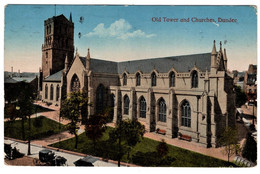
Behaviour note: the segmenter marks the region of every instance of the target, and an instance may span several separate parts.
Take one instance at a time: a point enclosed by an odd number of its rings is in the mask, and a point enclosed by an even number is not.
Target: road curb
[[[69,154],[81,156],[84,157],[91,156],[93,155],[82,154],[84,153],[75,152],[67,150],[54,147],[48,146],[43,146],[41,147],[53,150],[60,152],[68,153]],[[100,157],[92,156],[96,158],[97,158],[101,161],[102,161],[110,163],[116,164],[119,162],[112,160],[108,160]],[[121,165],[128,167],[140,167],[140,166],[133,164],[126,163],[124,162],[120,162]]]

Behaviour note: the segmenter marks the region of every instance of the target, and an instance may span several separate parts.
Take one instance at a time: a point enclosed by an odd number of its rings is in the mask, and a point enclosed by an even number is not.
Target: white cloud
[[[141,30],[140,29],[133,31],[131,31],[132,27],[125,19],[119,19],[113,23],[107,28],[105,28],[104,23],[101,23],[96,26],[93,30],[93,31],[86,34],[83,36],[92,37],[90,36],[107,37],[115,37],[115,38],[124,40],[130,38],[140,37],[145,38],[150,38],[156,36],[155,34],[147,34]]]
[[[219,27],[219,24],[215,22],[211,22],[218,27]]]

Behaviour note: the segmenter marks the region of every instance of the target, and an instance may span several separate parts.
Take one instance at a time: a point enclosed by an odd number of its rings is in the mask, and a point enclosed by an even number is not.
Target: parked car
[[[88,156],[83,158],[82,158],[74,162],[74,165],[77,166],[83,166],[94,167],[93,163],[98,160],[98,159],[92,156]]]
[[[66,165],[66,163],[67,159],[63,157],[59,156],[56,156],[55,153],[50,150],[46,149],[39,151],[39,160],[35,159],[34,163],[36,164],[34,165],[39,165],[56,166],[62,166]]]

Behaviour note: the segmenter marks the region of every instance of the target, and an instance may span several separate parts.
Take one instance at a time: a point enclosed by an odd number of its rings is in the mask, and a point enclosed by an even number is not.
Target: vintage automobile
[[[98,159],[92,156],[89,156],[82,158],[74,162],[74,165],[77,166],[83,166],[94,167],[94,164],[93,163],[98,160]]]
[[[24,155],[24,154],[19,152],[19,151],[15,146],[13,149],[11,144],[13,144],[13,142],[6,140],[5,139],[4,146],[4,151],[6,155],[5,156],[6,158],[10,160],[23,157]]]
[[[50,150],[46,149],[39,151],[39,159],[35,158],[34,160],[34,164],[37,166],[43,166],[41,165],[50,166],[62,166],[66,165],[66,163],[67,159],[63,157],[59,156],[56,156],[55,153]]]

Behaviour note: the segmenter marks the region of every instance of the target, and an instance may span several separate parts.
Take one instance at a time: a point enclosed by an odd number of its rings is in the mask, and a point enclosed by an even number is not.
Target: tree
[[[103,114],[99,114],[97,115],[93,115],[88,118],[86,122],[85,128],[86,136],[93,141],[94,153],[96,150],[96,142],[102,137],[104,132],[106,128],[106,116],[102,115]]]
[[[25,140],[25,128],[24,124],[27,117],[30,117],[31,113],[32,115],[33,107],[33,101],[35,97],[33,94],[33,91],[31,85],[27,83],[22,81],[17,84],[18,86],[19,92],[17,98],[16,108],[18,116],[17,114],[17,116],[21,118],[22,122],[21,121],[22,127],[22,139]],[[29,123],[29,134],[30,132],[30,121]]]
[[[129,119],[121,121],[121,118],[120,120],[116,127],[109,135],[110,139],[115,142],[118,140],[118,165],[120,168],[120,162],[122,157],[124,153],[122,151],[121,153],[122,146],[121,142],[128,147],[128,154],[127,158],[129,159],[129,155],[131,148],[135,146],[137,143],[141,141],[145,132],[145,127],[139,122],[136,119],[130,120]]]
[[[78,139],[78,132],[80,120],[80,117],[82,113],[81,111],[85,108],[82,106],[85,106],[87,102],[87,98],[85,97],[84,93],[78,92],[72,92],[66,99],[62,101],[62,104],[60,112],[60,116],[65,119],[70,120],[70,122],[67,126],[69,133],[75,135],[75,149],[77,149]]]
[[[223,154],[228,156],[228,163],[231,156],[239,151],[239,145],[237,143],[238,140],[237,131],[235,128],[227,127],[224,131],[219,140],[219,144],[222,146],[224,146],[223,153]]]
[[[156,149],[158,154],[161,158],[167,155],[169,151],[169,149],[164,139],[162,139],[160,143],[157,145]]]
[[[234,88],[236,95],[236,107],[240,107],[244,104],[246,103],[247,99],[247,97],[245,93],[241,88],[240,86],[236,86],[236,84]]]
[[[252,138],[251,133],[248,133],[247,136],[246,143],[242,151],[242,156],[253,162],[256,162],[257,156],[257,144],[253,137]]]
[[[10,121],[14,121],[16,118],[18,113],[16,109],[16,104],[10,103],[11,104],[6,104],[5,107],[5,115],[4,113],[5,117],[5,118],[9,118]]]

